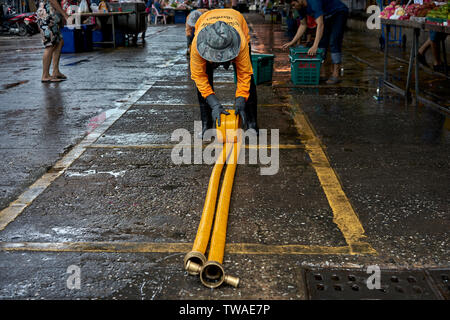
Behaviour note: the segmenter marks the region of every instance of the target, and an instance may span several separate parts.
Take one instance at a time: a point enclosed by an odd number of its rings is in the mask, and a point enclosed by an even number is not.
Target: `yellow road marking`
[[[186,107],[199,107],[199,105],[197,104],[176,103],[153,103],[149,101],[142,100],[135,103],[135,106],[144,107],[142,106],[149,107],[165,107],[169,106]],[[290,107],[286,104],[258,104],[258,108],[269,108],[273,107],[275,108]],[[231,105],[224,105],[226,104],[223,105],[225,109],[233,109],[235,108]]]
[[[189,145],[169,144],[153,144],[131,145],[126,145],[104,144],[91,144],[86,148],[97,149],[128,149],[126,148],[133,149],[170,149],[176,147],[174,146],[181,147],[193,147],[191,148],[197,147],[193,144]],[[304,145],[296,144],[283,144],[279,145],[245,145],[244,147],[247,149],[266,149],[264,148],[271,149],[275,148],[282,149],[305,149]],[[210,145],[204,144],[206,145],[202,145],[202,149]],[[221,147],[221,144],[217,146]]]
[[[38,242],[0,242],[0,251],[26,251],[49,252],[109,252],[116,253],[120,252],[137,253],[184,253],[189,251],[192,247],[192,243],[162,243],[140,242],[62,242],[58,243]],[[347,246],[334,247],[307,245],[271,245],[240,243],[227,243],[225,250],[227,254],[240,254],[277,255],[330,254],[338,254],[346,255],[351,254],[351,249]],[[371,251],[359,253],[373,253]]]
[[[322,143],[315,133],[306,116],[301,109],[299,104],[290,97],[294,111],[294,120],[301,138],[302,143],[304,143],[306,150],[312,161],[312,165],[315,170],[333,213],[333,221],[341,231],[348,245],[350,246],[352,254],[356,254],[362,251],[369,251],[369,253],[376,254],[376,251],[366,242],[362,241],[365,237],[364,230],[343,189],[336,173],[331,166],[327,156],[322,147]]]

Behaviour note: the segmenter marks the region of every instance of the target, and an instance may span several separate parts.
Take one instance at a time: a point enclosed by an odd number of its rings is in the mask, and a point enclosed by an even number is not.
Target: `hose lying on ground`
[[[211,175],[202,215],[194,244],[191,252],[185,255],[184,266],[190,275],[200,275],[201,280],[204,285],[211,288],[215,288],[219,286],[224,282],[237,287],[239,283],[239,279],[230,275],[226,275],[222,266],[225,246],[229,207],[234,178],[241,147],[241,137],[238,130],[240,126],[240,117],[234,113],[234,110],[228,110],[230,115],[221,114],[221,126],[217,128],[217,138],[224,146],[216,162]],[[227,165],[220,193],[208,257],[208,261],[206,261],[205,254],[210,234],[213,221],[219,183],[225,161]]]

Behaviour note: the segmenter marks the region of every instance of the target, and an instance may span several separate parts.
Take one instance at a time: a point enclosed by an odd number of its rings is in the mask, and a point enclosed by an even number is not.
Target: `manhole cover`
[[[304,271],[304,275],[309,299],[314,300],[369,300],[373,299],[400,300],[428,300],[443,299],[440,295],[428,280],[425,272],[417,270],[411,271],[402,271],[380,270],[380,288],[368,289],[367,281],[371,274],[361,269],[350,270],[336,269],[326,269],[314,270],[308,269]]]
[[[429,277],[431,278],[435,285],[438,289],[443,297],[447,300],[450,300],[450,269],[429,269],[426,271]]]

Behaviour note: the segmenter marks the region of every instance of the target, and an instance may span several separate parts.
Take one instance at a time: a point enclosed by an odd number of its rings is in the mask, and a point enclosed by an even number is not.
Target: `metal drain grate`
[[[367,285],[367,280],[371,275],[360,269],[355,270],[333,269],[328,269],[314,270],[308,269],[303,271],[309,300],[370,300],[374,299],[397,300],[430,300],[443,299],[427,278],[425,271],[403,271],[381,270],[380,276],[380,289],[369,289]]]
[[[425,271],[427,272],[427,274],[432,280],[440,292],[444,299],[449,300],[450,300],[450,269],[429,269]]]

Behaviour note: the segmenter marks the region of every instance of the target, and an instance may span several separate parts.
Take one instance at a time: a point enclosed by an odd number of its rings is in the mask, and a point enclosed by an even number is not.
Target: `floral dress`
[[[43,43],[45,47],[48,47],[56,45],[61,41],[62,37],[60,30],[61,25],[63,20],[61,15],[53,8],[49,0],[40,0],[39,7],[37,11],[37,23],[39,27],[41,34]]]

